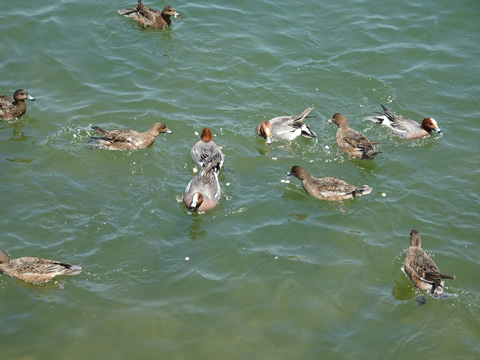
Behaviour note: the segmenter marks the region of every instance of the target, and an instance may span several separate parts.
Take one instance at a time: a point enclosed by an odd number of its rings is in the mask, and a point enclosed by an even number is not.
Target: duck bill
[[[269,145],[272,143],[272,138],[271,137],[267,137],[266,140],[266,144]]]
[[[175,11],[173,15],[175,18],[181,17],[180,16],[180,14]]]
[[[287,176],[291,176],[292,175],[291,172],[287,172],[286,174]]]
[[[327,123],[330,124],[334,123],[333,122],[333,120],[332,119],[328,119]]]
[[[174,132],[169,129],[167,129],[166,132],[167,134],[171,134]]]
[[[434,132],[435,130],[438,134],[442,134],[442,131],[438,126],[434,128]]]
[[[29,96],[28,94],[27,99],[31,101],[35,101],[35,98],[30,95]]]

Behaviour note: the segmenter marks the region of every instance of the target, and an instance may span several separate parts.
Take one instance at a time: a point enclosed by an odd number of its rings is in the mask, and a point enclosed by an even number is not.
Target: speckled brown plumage
[[[410,230],[410,245],[407,249],[404,264],[405,271],[416,287],[420,290],[429,291],[433,294],[436,294],[443,291],[443,283],[442,279],[455,279],[455,277],[450,275],[441,274],[436,264],[426,253],[421,247],[421,238],[419,232],[415,229]]]
[[[59,275],[75,275],[81,273],[82,270],[80,266],[73,265],[69,263],[64,263],[56,261],[34,257],[23,257],[16,259],[10,259],[9,255],[4,250],[0,250],[0,271],[9,276],[26,282],[37,283],[48,281]]]
[[[296,177],[302,181],[302,185],[306,192],[312,196],[322,200],[334,201],[350,199],[354,197],[369,194],[372,190],[372,188],[366,185],[356,187],[340,179],[332,177],[316,178],[311,175],[301,166],[293,166],[291,170],[287,175],[291,175]]]
[[[378,143],[369,141],[364,135],[348,127],[347,117],[339,113],[335,113],[329,121],[329,123],[335,123],[338,127],[336,135],[336,140],[339,147],[346,153],[356,158],[363,159],[373,159],[379,152],[375,151],[373,145]]]
[[[20,118],[27,110],[24,100],[36,101],[34,100],[36,99],[29,95],[27,91],[23,89],[18,89],[13,93],[13,98],[5,95],[0,95],[0,120],[12,120]]]
[[[178,19],[179,15],[172,6],[167,6],[161,11],[149,8],[143,4],[141,0],[139,0],[135,8],[129,8],[118,10],[118,13],[124,16],[132,18],[139,23],[142,27],[159,28],[165,28],[171,25],[171,21],[170,17],[173,16]]]
[[[161,133],[172,133],[163,122],[157,122],[146,132],[138,132],[134,130],[128,129],[111,130],[111,131],[106,130],[97,126],[91,126],[103,136],[101,137],[93,137],[89,139],[89,144],[91,148],[96,149],[124,150],[131,149],[138,149],[145,148],[153,144],[157,136]]]

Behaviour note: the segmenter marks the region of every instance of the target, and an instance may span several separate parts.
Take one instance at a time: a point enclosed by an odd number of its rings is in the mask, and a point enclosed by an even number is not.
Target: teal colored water
[[[135,1],[63,1],[4,2],[0,16],[2,77],[0,93],[11,95],[16,88],[26,88],[36,101],[27,103],[27,112],[20,120],[0,123],[0,246],[13,257],[37,256],[71,262],[84,267],[81,275],[63,278],[65,286],[28,284],[0,275],[1,358],[20,359],[158,359],[266,359],[477,358],[480,351],[479,215],[480,211],[479,111],[480,5],[479,1],[295,1],[224,1],[171,3],[181,15],[168,30],[144,30],[115,10],[134,5]],[[227,158],[220,180],[224,196],[211,213],[190,215],[179,200],[193,175],[190,151],[203,127],[210,127]],[[456,275],[456,280],[446,280],[447,292],[458,295],[441,301],[427,296],[425,306],[416,305],[417,292],[401,270],[411,228],[420,230],[424,247],[444,273]],[[110,128],[132,128],[145,131],[156,121],[165,122],[174,134],[161,134],[149,149],[123,152],[94,151],[85,146],[94,125]],[[292,165],[303,165],[314,177],[335,176],[357,185],[367,184],[374,188],[370,195],[341,203],[322,202],[307,195],[296,178],[281,182]],[[390,136],[387,129],[362,119],[380,109],[379,103],[415,120],[434,116],[445,135],[407,142]],[[317,142],[302,138],[292,143],[275,142],[269,147],[255,133],[255,125],[276,116],[297,114],[312,105],[316,108],[306,122],[318,135]],[[349,117],[350,126],[378,142],[381,152],[374,161],[349,160],[335,145],[335,127],[326,122],[337,111]],[[147,1],[146,5],[161,9],[166,3]]]

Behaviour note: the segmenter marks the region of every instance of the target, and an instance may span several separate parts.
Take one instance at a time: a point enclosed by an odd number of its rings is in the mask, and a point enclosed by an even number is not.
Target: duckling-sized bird
[[[157,122],[146,132],[138,132],[134,130],[128,129],[113,130],[109,131],[97,126],[93,126],[91,127],[102,135],[101,137],[93,137],[88,140],[91,149],[127,150],[130,149],[138,149],[145,148],[153,144],[157,136],[161,133],[172,133],[163,122]]]
[[[142,27],[159,28],[165,28],[171,26],[171,21],[170,17],[173,16],[178,19],[179,15],[172,6],[167,6],[161,11],[149,8],[145,6],[142,2],[142,0],[138,0],[136,8],[129,8],[118,10],[118,12],[120,15],[132,18],[139,23]]]
[[[421,247],[421,238],[418,230],[412,229],[410,232],[410,245],[407,249],[404,264],[405,271],[417,289],[428,292],[437,297],[442,295],[444,286],[442,279],[455,279],[455,276],[442,274],[436,264]]]
[[[394,114],[384,106],[382,104],[383,113],[376,112],[382,116],[373,116],[365,117],[365,119],[379,123],[387,127],[391,131],[393,135],[397,136],[403,139],[414,139],[426,137],[431,135],[433,130],[441,135],[442,131],[438,126],[436,120],[432,118],[424,118],[421,124],[419,124],[413,120],[403,116]]]
[[[221,188],[218,179],[218,173],[217,169],[220,167],[221,157],[218,153],[211,158],[211,162],[206,165],[189,183],[186,188],[183,201],[185,205],[190,211],[197,212],[204,212],[213,209],[217,204],[221,195]]]
[[[303,121],[314,108],[311,107],[304,110],[301,114],[294,116],[282,116],[273,118],[258,125],[256,129],[257,134],[264,138],[267,144],[271,144],[273,138],[281,139],[291,141],[300,136],[308,138],[316,138],[317,136]]]
[[[374,151],[373,145],[378,143],[369,141],[364,135],[350,128],[349,127],[347,119],[345,115],[336,112],[328,122],[336,124],[338,128],[336,135],[336,140],[339,147],[346,153],[355,158],[364,159],[372,159],[380,152]]]
[[[217,155],[220,157],[220,161],[219,168],[215,170],[219,171],[222,166],[224,162],[225,157],[221,150],[212,139],[212,134],[209,128],[204,128],[201,134],[201,140],[196,143],[191,150],[191,157],[194,162],[203,168],[209,164],[214,156]]]
[[[25,89],[18,89],[13,93],[13,98],[5,95],[0,95],[0,120],[12,120],[20,118],[27,110],[24,100],[36,101]]]
[[[372,188],[366,185],[359,186],[357,187],[337,178],[332,177],[320,178],[316,178],[311,175],[301,166],[293,166],[287,174],[288,176],[292,175],[303,181],[302,182],[302,186],[309,195],[322,200],[333,201],[345,200],[371,193]]]
[[[4,250],[0,250],[0,271],[9,276],[30,283],[39,283],[48,281],[59,275],[76,275],[82,272],[82,267],[74,265],[66,263],[35,257],[23,257],[16,259],[10,259],[9,255]]]

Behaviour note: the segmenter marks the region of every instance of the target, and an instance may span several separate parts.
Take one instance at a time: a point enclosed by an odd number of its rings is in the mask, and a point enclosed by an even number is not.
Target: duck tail
[[[216,174],[217,173],[219,172],[222,159],[222,158],[221,154],[217,153],[211,157],[205,167],[205,172],[208,172],[213,170]]]
[[[133,17],[137,16],[137,9],[135,8],[125,8],[127,9],[122,9],[118,10],[118,13],[123,16],[129,17]]]
[[[302,137],[309,138],[316,138],[317,136],[318,135],[307,126],[304,124],[301,129],[302,130],[301,135]]]
[[[99,133],[103,135],[104,135],[108,132],[102,128],[98,126],[92,126],[92,129],[96,130]]]
[[[358,187],[353,191],[353,196],[361,196],[369,194],[372,192],[372,188],[367,185],[363,185]]]
[[[311,107],[306,109],[300,114],[299,114],[295,120],[296,121],[303,121],[314,108],[315,107]]]
[[[440,274],[440,277],[443,279],[450,279],[454,280],[455,278],[455,276],[448,275],[444,274]]]
[[[65,272],[63,272],[63,275],[76,275],[82,272],[82,268],[79,266],[67,263],[56,263],[59,265],[65,268]]]

